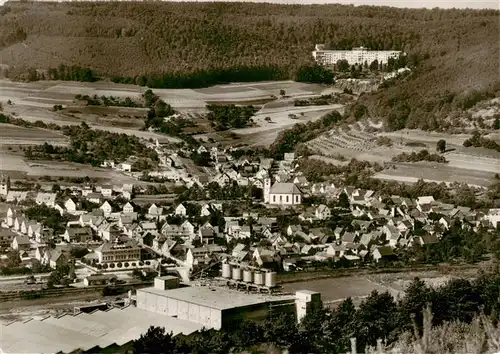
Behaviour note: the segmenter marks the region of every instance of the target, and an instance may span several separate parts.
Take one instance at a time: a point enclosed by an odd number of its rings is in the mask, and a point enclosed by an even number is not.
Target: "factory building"
[[[398,51],[372,51],[366,48],[362,47],[353,48],[352,50],[325,50],[323,44],[317,44],[314,51],[312,53],[314,60],[321,65],[332,65],[341,60],[346,60],[351,65],[357,64],[362,65],[366,62],[370,65],[373,61],[377,60],[379,64],[386,64],[390,58],[398,58],[404,52]]]
[[[133,295],[129,299],[130,304],[106,310],[106,306],[102,310],[101,303],[95,311],[88,312],[75,309],[75,314],[68,314],[61,316],[50,316],[0,324],[1,339],[0,344],[0,353],[39,353],[76,352],[80,350],[93,353],[105,350],[110,352],[138,338],[152,326],[164,327],[169,332],[188,335],[203,328],[211,328],[215,329],[228,328],[234,323],[246,319],[257,321],[264,320],[271,312],[283,312],[296,313],[299,321],[311,310],[321,305],[320,293],[304,290],[292,295],[274,295],[257,292],[240,291],[223,286],[208,285],[204,286],[182,286],[177,277],[168,276],[155,278],[154,287],[138,289],[136,296],[136,306],[133,306]],[[270,285],[276,279],[269,272],[262,276],[257,273],[256,281],[266,283],[266,277]],[[243,270],[242,277],[250,282],[250,273]]]
[[[253,293],[215,286],[203,286],[181,287],[174,289],[168,289],[158,281],[154,287],[146,288],[137,290],[137,308],[151,312],[189,321],[204,326],[202,327],[217,329],[228,328],[234,323],[246,319],[257,321],[264,320],[270,312],[290,312],[294,313],[299,310],[301,318],[311,309],[321,305],[321,298],[319,293],[304,291],[300,291],[293,295],[276,295],[257,293]],[[247,270],[247,278],[250,275]],[[269,275],[269,281],[273,278]]]

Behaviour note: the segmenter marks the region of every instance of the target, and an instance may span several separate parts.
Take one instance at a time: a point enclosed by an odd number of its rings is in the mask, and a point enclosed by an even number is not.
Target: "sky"
[[[417,8],[432,8],[436,7],[445,8],[468,8],[481,9],[486,8],[499,10],[500,0],[203,0],[206,1],[220,1],[259,2],[285,3],[298,4],[312,4],[335,3],[344,4],[363,5],[386,6]],[[199,1],[197,0],[172,0],[175,1]]]

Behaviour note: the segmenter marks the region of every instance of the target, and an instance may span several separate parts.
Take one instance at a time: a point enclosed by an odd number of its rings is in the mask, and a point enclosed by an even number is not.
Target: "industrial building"
[[[271,311],[296,312],[296,295],[276,295],[257,293],[253,293],[217,286],[202,286],[182,287],[175,289],[165,289],[155,283],[155,287],[137,290],[137,307],[144,310],[196,323],[204,327],[216,329],[228,328],[235,322],[241,321],[243,318],[257,321],[265,319]]]
[[[166,331],[175,335],[181,333],[187,335],[203,328],[223,329],[228,328],[234,323],[246,319],[258,321],[265,319],[272,312],[287,312],[296,313],[299,321],[310,310],[321,305],[321,297],[319,293],[304,290],[292,295],[242,291],[224,286],[217,285],[215,280],[204,286],[183,286],[175,276],[156,277],[153,287],[138,289],[135,298],[137,306],[133,305],[134,296],[130,297],[128,305],[104,311],[100,308],[88,313],[80,309],[74,314],[67,314],[59,317],[51,316],[0,324],[1,339],[0,344],[0,353],[48,353],[81,351],[90,352],[100,352],[102,348],[108,350],[123,346],[138,338],[151,326],[165,327]],[[257,277],[265,284],[267,279],[270,285],[275,281],[275,273],[269,272],[263,278]],[[251,274],[247,271],[247,283]]]
[[[386,64],[390,58],[396,59],[404,52],[398,51],[372,51],[366,48],[362,47],[353,48],[352,50],[326,50],[323,44],[317,44],[314,51],[312,53],[314,60],[321,65],[332,65],[341,60],[346,60],[350,65],[354,65],[358,64],[362,66],[365,62],[370,65],[373,61],[377,60],[379,64]]]
[[[150,326],[156,326],[165,327],[168,332],[172,331],[174,335],[181,333],[189,334],[199,330],[204,326],[197,323],[146,311],[133,306],[122,308],[115,308],[105,311],[98,310],[91,313],[81,312],[75,315],[69,314],[58,317],[48,316],[43,318],[33,319],[23,322],[19,321],[0,325],[0,353],[4,354],[11,353],[56,353],[60,352],[69,353],[79,349],[83,351],[97,353],[106,348],[120,347],[138,338],[147,331]]]

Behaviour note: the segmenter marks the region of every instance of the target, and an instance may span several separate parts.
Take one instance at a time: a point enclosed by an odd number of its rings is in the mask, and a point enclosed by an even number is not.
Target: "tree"
[[[60,191],[61,189],[60,185],[56,183],[52,185],[52,193],[56,193]]]
[[[500,130],[500,118],[498,117],[496,117],[493,123],[493,129],[496,130]]]
[[[140,354],[144,353],[153,354],[168,354],[174,352],[175,343],[172,332],[168,333],[164,327],[157,327],[151,326],[145,334],[141,335],[139,339],[133,341],[133,349],[134,353]]]
[[[436,150],[439,152],[444,153],[446,150],[446,141],[442,139],[438,141],[436,145]]]
[[[339,196],[338,205],[339,207],[347,209],[351,206],[350,205],[349,199],[346,193],[344,192],[342,192]]]
[[[344,59],[342,60],[337,61],[336,65],[338,70],[342,72],[346,72],[348,71],[350,67],[348,61]]]

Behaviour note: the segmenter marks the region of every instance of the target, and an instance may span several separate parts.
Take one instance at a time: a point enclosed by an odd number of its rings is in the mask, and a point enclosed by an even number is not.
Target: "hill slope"
[[[293,79],[298,66],[312,62],[311,53],[315,43],[323,43],[332,48],[350,48],[361,45],[374,49],[400,49],[408,53],[409,63],[419,67],[407,80],[362,99],[372,116],[387,116],[394,111],[392,129],[404,126],[420,126],[423,115],[432,128],[435,113],[454,100],[456,95],[474,89],[492,91],[492,86],[499,83],[499,12],[492,10],[449,10],[401,9],[382,7],[331,5],[287,5],[240,3],[130,3],[126,2],[104,3],[9,3],[0,10],[0,64],[9,65],[11,74],[30,67],[39,68],[57,68],[59,64],[74,65],[90,68],[101,75],[125,77],[150,86],[163,86],[168,80],[151,80],[152,74],[173,73],[177,75],[188,75],[201,70],[232,69],[223,78],[231,80]],[[185,80],[178,85],[190,86],[193,81]]]

